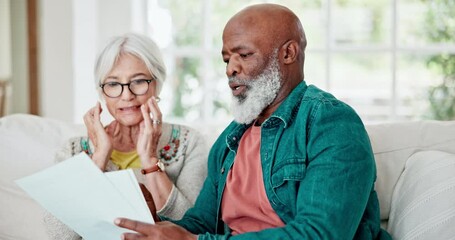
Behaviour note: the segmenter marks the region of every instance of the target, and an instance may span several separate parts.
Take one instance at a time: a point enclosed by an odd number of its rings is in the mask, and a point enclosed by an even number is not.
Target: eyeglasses
[[[128,88],[134,95],[138,96],[146,94],[149,88],[149,84],[155,79],[138,79],[132,81],[128,83],[123,84],[118,82],[109,82],[98,85],[102,88],[103,93],[107,96],[111,98],[115,98],[120,96],[123,92],[124,86],[128,86]]]

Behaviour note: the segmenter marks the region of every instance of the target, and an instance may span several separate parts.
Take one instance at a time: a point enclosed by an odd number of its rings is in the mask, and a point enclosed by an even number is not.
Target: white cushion
[[[451,153],[455,153],[455,121],[430,121],[413,121],[375,124],[371,124],[366,126],[373,150],[377,168],[377,179],[375,187],[379,198],[381,220],[387,221],[389,217],[393,191],[402,172],[406,161],[411,155],[419,151],[432,150],[437,150]]]
[[[393,193],[392,202],[388,226],[388,232],[392,234],[393,239],[451,239],[455,238],[455,154],[438,151],[423,151],[414,154],[407,160],[403,174],[400,177]]]
[[[0,239],[5,240],[48,239],[47,235],[44,230],[42,219],[43,209],[15,184],[14,180],[18,179],[36,172],[53,164],[55,153],[66,140],[72,136],[84,134],[85,130],[83,126],[66,123],[57,120],[53,120],[25,114],[15,114],[0,118]]]

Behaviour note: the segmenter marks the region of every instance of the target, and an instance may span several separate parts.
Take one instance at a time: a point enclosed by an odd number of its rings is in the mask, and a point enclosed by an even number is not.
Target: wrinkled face
[[[236,77],[229,77],[229,85],[242,85],[245,89],[241,94],[232,96],[231,109],[233,113],[235,121],[239,123],[248,124],[255,120],[275,99],[281,87],[281,76],[278,64],[277,54],[274,54],[264,71],[257,76],[249,79],[240,79]]]
[[[222,54],[223,60],[226,64],[226,75],[229,77],[235,77],[241,79],[250,79],[259,75],[266,67],[268,63],[269,57],[264,49],[264,42],[253,32],[245,31],[230,24],[223,33],[223,43]],[[245,93],[248,90],[242,85],[230,85],[233,95],[238,96]]]
[[[137,96],[131,92],[127,86],[123,86],[123,91],[120,96],[112,98],[107,96],[103,93],[104,99],[109,112],[121,125],[130,126],[140,123],[143,118],[141,113],[140,106],[146,102],[150,97],[155,95],[155,91],[156,81],[151,81],[147,90],[143,95]],[[143,61],[131,54],[122,54],[104,80],[103,83],[106,84],[117,82],[118,83],[126,84],[136,80],[145,79],[149,80],[153,78]]]
[[[223,46],[222,53],[223,59],[226,64],[226,73],[229,79],[229,83],[232,93],[232,110],[236,121],[240,123],[248,124],[258,117],[273,101],[276,97],[281,87],[281,77],[277,55],[277,51],[273,50],[261,34],[251,29],[246,30],[236,22],[228,24],[223,33]]]

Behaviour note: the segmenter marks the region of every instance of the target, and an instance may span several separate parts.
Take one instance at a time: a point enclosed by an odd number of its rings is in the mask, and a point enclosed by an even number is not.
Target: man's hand
[[[179,226],[167,221],[161,222],[154,224],[149,224],[141,222],[123,218],[117,218],[114,222],[117,226],[135,231],[136,233],[123,233],[120,239],[127,240],[173,240],[177,239],[182,240],[196,240],[198,236],[192,234],[183,228]]]

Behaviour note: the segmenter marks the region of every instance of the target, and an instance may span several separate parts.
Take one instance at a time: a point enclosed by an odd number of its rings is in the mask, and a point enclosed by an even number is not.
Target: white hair
[[[263,111],[267,107],[274,101],[281,87],[281,78],[282,78],[278,62],[278,52],[276,49],[271,57],[267,66],[258,76],[248,79],[239,79],[235,77],[229,77],[229,82],[234,82],[246,85],[247,89],[243,96],[232,96],[231,108],[235,121],[242,124],[248,124],[254,121]]]
[[[110,40],[98,56],[95,66],[94,72],[95,76],[95,83],[99,93],[101,93],[101,89],[97,87],[102,84],[107,75],[112,69],[119,58],[123,54],[131,54],[137,57],[144,62],[150,73],[156,79],[156,95],[158,96],[161,90],[166,77],[166,70],[162,56],[158,46],[152,39],[144,35],[133,33],[128,33],[123,35],[114,37]]]

